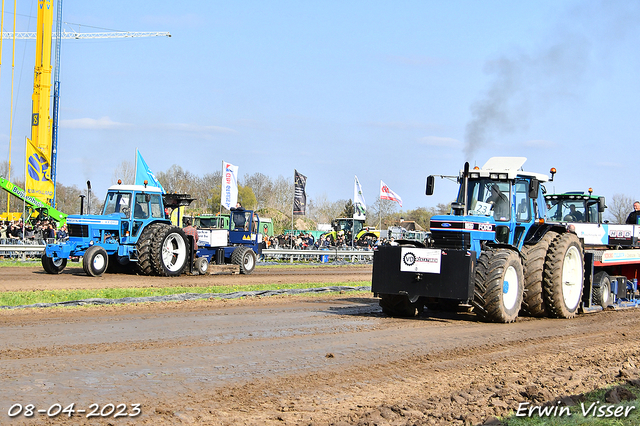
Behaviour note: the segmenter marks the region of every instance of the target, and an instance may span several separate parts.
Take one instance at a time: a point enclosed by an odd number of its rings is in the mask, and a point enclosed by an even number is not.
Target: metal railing
[[[24,259],[28,257],[40,257],[42,254],[45,248],[44,240],[31,240],[9,239],[0,239],[0,257],[17,259],[18,258]]]
[[[327,249],[263,249],[262,253],[264,260],[274,259],[275,260],[287,260],[291,262],[298,261],[314,261],[324,263],[333,260],[342,260],[352,262],[372,261],[373,250],[362,250],[329,248]]]

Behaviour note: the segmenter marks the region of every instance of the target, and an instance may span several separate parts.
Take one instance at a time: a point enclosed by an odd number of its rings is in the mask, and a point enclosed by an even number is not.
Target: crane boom
[[[96,39],[119,38],[128,38],[149,37],[162,36],[171,37],[170,32],[146,32],[138,31],[128,32],[130,31],[110,32],[82,33],[73,31],[63,31],[61,35],[61,39],[76,39],[80,40],[85,39]],[[15,40],[24,39],[37,39],[37,32],[15,32]],[[14,33],[12,32],[2,32],[2,38],[10,40],[13,39]],[[56,35],[52,35],[52,39],[56,39]]]

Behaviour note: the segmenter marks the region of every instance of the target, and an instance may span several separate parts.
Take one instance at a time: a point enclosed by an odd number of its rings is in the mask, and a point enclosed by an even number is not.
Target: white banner
[[[399,195],[398,195],[394,192],[381,180],[380,193],[380,199],[384,199],[398,202],[401,208],[402,206],[402,200]]]
[[[366,205],[361,186],[358,180],[357,176],[355,176],[354,195],[353,201],[354,203],[354,211],[353,218],[357,219],[366,220]]]
[[[223,167],[221,191],[221,205],[229,210],[233,207],[236,207],[238,196],[238,187],[237,183],[238,167],[226,162],[223,162]]]

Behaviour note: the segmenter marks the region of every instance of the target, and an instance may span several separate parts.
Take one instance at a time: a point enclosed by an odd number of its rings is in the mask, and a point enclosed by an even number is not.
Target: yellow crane
[[[171,36],[168,32],[113,32],[81,33],[73,31],[62,31],[62,0],[57,0],[57,21],[55,38],[53,35],[53,0],[38,0],[37,32],[3,32],[0,39],[36,39],[36,53],[34,73],[34,85],[32,97],[31,138],[27,140],[27,171],[25,177],[26,196],[36,197],[55,208],[56,161],[57,157],[57,117],[59,93],[59,64],[60,40],[65,39],[87,39]],[[50,115],[51,73],[51,51],[53,38],[56,40],[56,61],[53,104],[53,120]],[[7,203],[7,213],[9,208],[9,203]]]

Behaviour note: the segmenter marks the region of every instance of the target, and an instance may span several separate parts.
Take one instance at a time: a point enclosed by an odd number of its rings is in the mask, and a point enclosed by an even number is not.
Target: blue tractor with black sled
[[[504,323],[515,321],[519,314],[540,317],[571,318],[582,308],[591,307],[592,295],[602,291],[616,291],[612,298],[601,294],[593,299],[611,301],[632,299],[636,289],[631,285],[633,276],[638,274],[640,261],[639,243],[640,226],[623,225],[631,235],[625,268],[625,276],[619,275],[620,285],[615,288],[601,286],[602,271],[615,271],[602,263],[608,252],[620,249],[611,239],[586,248],[584,239],[577,235],[573,223],[546,221],[547,207],[544,196],[544,182],[551,181],[547,175],[522,170],[526,157],[493,157],[481,168],[470,169],[468,162],[456,177],[459,184],[458,199],[451,205],[452,214],[432,217],[430,224],[431,237],[427,243],[400,241],[398,245],[380,246],[373,255],[372,292],[379,297],[383,312],[393,316],[410,317],[422,312],[425,306],[443,309],[468,306],[484,321]],[[435,176],[428,176],[426,194],[433,195]],[[601,223],[580,224],[594,229],[589,232],[604,233]],[[603,197],[596,207],[601,213],[605,207]],[[613,258],[619,258],[622,252],[615,251]],[[556,169],[550,169],[552,181]]]

